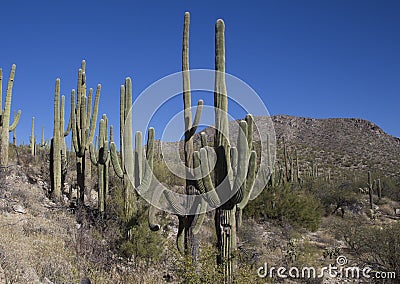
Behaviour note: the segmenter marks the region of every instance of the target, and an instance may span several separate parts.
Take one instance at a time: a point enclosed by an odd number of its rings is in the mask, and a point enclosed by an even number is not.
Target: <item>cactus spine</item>
[[[10,117],[12,94],[12,90],[14,81],[16,66],[17,65],[13,64],[11,70],[9,78],[6,92],[5,105],[3,110],[2,103],[2,81],[3,79],[2,70],[0,67],[0,141],[0,166],[6,167],[8,163],[9,150],[9,132],[13,131],[16,127],[20,119],[21,111],[19,110],[15,118],[14,117],[14,121],[10,126]]]
[[[111,141],[110,146],[111,162],[113,166],[114,170],[118,177],[122,179],[124,190],[124,206],[126,222],[128,224],[127,233],[127,237],[131,238],[132,220],[137,214],[137,192],[147,191],[150,185],[152,177],[154,146],[154,128],[148,128],[148,135],[146,151],[147,164],[143,162],[142,133],[138,131],[135,136],[135,150],[133,150],[132,133],[132,117],[131,113],[132,99],[132,82],[130,78],[126,78],[125,85],[121,85],[120,92],[120,141],[121,161],[119,161],[115,143]],[[159,226],[155,226],[152,230],[158,230]],[[145,168],[143,168],[144,163]]]
[[[107,115],[103,114],[102,118],[99,124],[99,142],[98,146],[99,146],[97,153],[95,151],[92,141],[89,145],[90,155],[91,161],[93,165],[97,166],[98,170],[98,208],[100,212],[104,212],[106,204],[106,197],[108,193],[109,181],[109,164],[110,166],[109,143],[107,135],[108,123]]]
[[[99,100],[100,98],[101,85],[99,83],[97,86],[93,111],[92,114],[92,103],[93,89],[90,87],[88,96],[87,97],[86,82],[86,75],[85,71],[86,63],[83,59],[81,67],[78,72],[78,81],[76,97],[77,97],[75,102],[75,92],[73,89],[71,96],[71,114],[72,136],[72,142],[76,155],[76,159],[77,177],[79,189],[79,198],[80,202],[84,203],[84,198],[85,194],[89,201],[91,197],[90,187],[86,183],[90,178],[90,167],[91,163],[87,154],[89,143],[93,141],[97,121]]]
[[[219,202],[219,198],[215,191],[216,186],[223,188],[220,190],[229,191],[233,194],[230,200],[217,208],[215,214],[215,222],[217,237],[217,245],[219,252],[218,262],[223,268],[225,283],[232,283],[233,279],[233,271],[235,267],[234,260],[234,253],[237,247],[236,232],[236,213],[238,213],[239,219],[243,209],[247,204],[254,185],[256,166],[256,152],[252,150],[253,134],[253,116],[247,115],[245,119],[240,121],[239,125],[240,129],[238,138],[237,149],[230,146],[228,123],[228,99],[225,80],[225,45],[224,34],[225,26],[223,20],[218,20],[216,24],[216,55],[215,62],[216,66],[214,99],[215,111],[215,125],[216,129],[215,144],[215,149],[217,157],[215,166],[214,185],[213,185],[210,174],[206,174],[209,170],[208,158],[207,150],[203,147],[200,151],[194,153],[195,165],[199,164],[204,177],[198,180],[199,187],[210,193],[214,192],[213,197],[209,201],[210,203]]]

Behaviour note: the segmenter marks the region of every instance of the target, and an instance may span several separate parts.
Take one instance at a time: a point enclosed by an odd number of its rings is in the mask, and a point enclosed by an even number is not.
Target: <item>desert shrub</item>
[[[167,185],[171,187],[176,185],[180,185],[181,186],[185,184],[185,180],[184,179],[173,174],[169,169],[166,164],[163,160],[158,160],[158,159],[154,161],[153,166],[153,173],[156,178],[159,182]]]
[[[395,272],[397,276],[400,275],[400,223],[397,222],[390,224],[378,226],[357,220],[355,221],[343,223],[340,227],[340,234],[352,252],[356,254],[364,262],[377,271]]]
[[[223,283],[224,279],[222,267],[217,265],[216,262],[218,252],[215,247],[208,243],[200,243],[200,252],[195,265],[192,264],[190,256],[181,256],[176,251],[174,257],[176,260],[171,270],[177,279],[178,283],[192,284],[205,283]],[[233,279],[233,283],[265,283],[257,275],[256,268],[250,266],[243,260],[242,256],[239,252],[236,256],[237,263],[237,267],[234,272]]]
[[[355,192],[356,188],[353,183],[349,182],[344,182],[339,185],[329,185],[324,187],[323,190],[315,190],[314,195],[320,200],[324,207],[326,215],[336,213],[340,208],[342,215],[348,210],[354,211],[360,203],[360,195]]]
[[[122,184],[117,181],[119,180],[113,180],[111,188],[112,188],[111,195],[107,201],[106,214],[108,216],[113,216],[114,222],[118,222],[119,239],[115,242],[116,252],[125,258],[133,260],[135,265],[139,264],[150,264],[161,260],[163,253],[163,243],[165,240],[160,232],[152,232],[148,226],[148,206],[144,200],[139,200],[137,204],[138,206],[138,213],[133,219],[129,220],[132,234],[130,241],[126,239],[127,233],[126,217],[124,211],[124,201]]]
[[[161,260],[164,252],[164,246],[163,244],[165,241],[160,232],[154,232],[150,230],[148,226],[147,213],[147,209],[142,209],[140,213],[132,222],[134,224],[131,230],[131,240],[122,240],[119,250],[121,254],[130,259],[134,260],[134,264],[152,264]]]
[[[293,226],[313,230],[317,230],[321,222],[322,212],[322,207],[320,201],[311,194],[301,191],[291,189],[289,183],[288,186],[271,188],[264,190],[262,194],[256,199],[248,204],[244,211],[245,216],[257,218],[268,218],[278,220],[284,223],[287,223]]]

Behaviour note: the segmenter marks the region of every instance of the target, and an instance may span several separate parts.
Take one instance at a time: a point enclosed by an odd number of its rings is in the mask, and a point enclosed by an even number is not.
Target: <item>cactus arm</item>
[[[125,85],[121,85],[120,88],[120,144],[121,160],[121,164],[124,164],[124,158],[123,153],[124,155],[123,140],[123,127],[125,124]],[[113,141],[113,139],[110,139],[110,141]]]
[[[78,152],[79,150],[78,139],[78,130],[76,121],[77,117],[77,109],[75,103],[75,91],[76,90],[72,89],[71,94],[71,114],[70,119],[71,117],[72,138],[72,142],[75,152]]]
[[[112,133],[114,133],[113,129],[113,125],[110,125],[110,142],[113,142],[114,140],[114,134]]]
[[[201,171],[200,159],[198,150],[193,153],[193,157],[194,175],[195,179],[196,177],[196,182],[198,190],[199,190],[200,194],[202,194],[206,193],[206,189],[204,185],[203,180],[201,176],[202,172]]]
[[[142,137],[142,132],[138,131],[135,134],[135,166],[136,164],[135,171],[135,187],[139,186],[141,183],[143,176],[143,156]]]
[[[9,132],[13,131],[15,129],[19,122],[21,114],[21,110],[18,110],[17,114],[14,119],[13,123],[11,124],[9,128]]]
[[[87,99],[87,104],[86,121],[88,122],[90,121],[92,113],[92,106],[93,92],[93,88],[89,88],[89,93]]]
[[[204,221],[206,214],[205,209],[206,211],[207,203],[202,197],[201,202],[198,206],[198,210],[197,208],[196,212],[201,212],[195,220],[194,223],[195,221],[193,228],[193,234],[196,235],[198,234]]]
[[[140,193],[148,192],[147,191],[151,184],[153,176],[153,169],[154,147],[154,139],[155,133],[154,128],[149,128],[148,133],[146,155],[147,162],[144,163],[145,167],[143,177],[141,180],[140,184],[137,188],[136,190]]]
[[[246,181],[246,186],[243,197],[242,201],[238,204],[238,208],[240,209],[244,209],[244,208],[247,204],[250,198],[252,189],[254,185],[256,173],[256,164],[257,156],[255,151],[251,151],[250,158],[248,166],[248,171]]]
[[[99,150],[99,155],[98,160],[99,158],[99,163],[103,165],[107,163],[110,159],[109,148],[109,143],[108,141],[104,141],[103,148],[102,146]]]
[[[154,143],[155,131],[152,127],[148,129],[148,134],[146,150],[146,159],[148,160],[148,164],[152,167],[151,168],[153,167],[154,151]]]
[[[116,173],[118,177],[122,179],[124,177],[124,173],[119,162],[118,156],[115,144],[114,142],[111,142],[110,146],[111,162],[115,172]]]
[[[87,128],[86,111],[87,97],[84,95],[83,94],[81,98],[80,113],[80,126],[81,133],[85,133],[85,132]],[[81,148],[83,148],[82,145],[84,145],[84,143],[82,143],[81,146]],[[84,137],[83,134],[82,137]]]
[[[254,124],[254,120],[252,115],[251,114],[247,114],[245,118],[245,120],[247,123],[247,130],[246,134],[247,138],[247,142],[249,151],[251,151],[253,147],[253,138]]]
[[[72,113],[73,109],[71,109],[71,113],[69,118],[69,122],[68,123],[67,128],[63,135],[64,135],[64,137],[68,136],[71,131],[72,127]]]
[[[80,123],[81,119],[81,103],[82,93],[83,75],[83,71],[84,70],[80,69],[78,71],[78,81],[76,97],[77,100],[76,105],[76,122],[79,123]]]
[[[123,148],[124,164],[121,165],[125,167],[126,173],[133,179],[131,184],[135,185],[134,177],[135,179],[134,171],[135,165],[134,160],[134,154],[132,150],[132,120],[132,115],[128,115],[130,109],[132,105],[132,83],[131,78],[127,77],[125,81],[125,95],[124,104],[125,102],[124,108],[125,118],[124,123],[125,127],[120,126],[121,130],[123,133]]]
[[[239,122],[240,128],[238,136],[238,156],[237,171],[235,179],[233,188],[236,192],[233,199],[234,204],[240,203],[242,200],[244,195],[244,191],[246,187],[246,178],[248,167],[249,159],[248,161],[249,154],[247,142],[247,122],[243,120]]]
[[[200,150],[200,162],[203,179],[203,181],[204,187],[208,194],[207,202],[209,202],[211,206],[215,207],[216,206],[220,205],[220,199],[218,195],[215,190],[214,186],[212,183],[211,177],[208,164],[208,157],[207,150],[203,148],[201,149]]]
[[[236,147],[231,147],[230,151],[231,159],[231,165],[233,176],[236,176],[237,174],[238,155],[238,152]]]
[[[195,133],[197,130],[200,120],[202,112],[203,106],[203,100],[199,100],[198,103],[195,115],[194,121],[192,126],[188,131],[188,137],[192,137]]]
[[[92,141],[94,138],[97,121],[98,112],[99,100],[100,100],[101,84],[98,84],[97,86],[95,98],[94,109],[91,119],[90,124],[90,132],[89,141]]]
[[[93,143],[90,143],[89,145],[89,149],[90,159],[92,163],[94,166],[98,165],[98,157],[96,155]]]

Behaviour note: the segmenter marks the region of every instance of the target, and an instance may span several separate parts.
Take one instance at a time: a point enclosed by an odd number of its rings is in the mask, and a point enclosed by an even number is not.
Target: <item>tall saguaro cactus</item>
[[[215,90],[214,94],[215,120],[216,133],[214,144],[217,159],[214,170],[214,183],[212,182],[209,170],[209,157],[206,148],[203,147],[199,152],[194,152],[194,158],[195,166],[200,166],[203,178],[198,180],[198,186],[205,192],[211,193],[211,197],[208,201],[212,207],[221,203],[220,196],[215,190],[217,189],[221,192],[229,193],[231,197],[228,201],[217,207],[215,214],[215,222],[217,238],[217,245],[219,252],[218,263],[223,267],[225,282],[230,284],[233,280],[233,271],[235,266],[234,259],[234,253],[237,249],[236,228],[237,230],[236,213],[240,216],[241,211],[248,203],[254,185],[256,169],[256,152],[252,150],[253,138],[253,116],[247,115],[245,119],[240,121],[239,125],[240,129],[237,144],[237,148],[231,146],[229,139],[228,110],[228,99],[225,78],[225,45],[224,34],[225,26],[223,20],[217,20],[216,27]]]
[[[194,154],[193,138],[200,120],[203,105],[203,101],[199,99],[194,121],[192,121],[191,100],[189,57],[189,37],[190,15],[187,11],[184,16],[184,24],[182,48],[182,65],[183,87],[184,117],[185,132],[184,135],[185,138],[184,143],[185,165],[186,169],[186,183],[185,188],[186,194],[191,195],[199,193],[193,174],[193,152]],[[187,216],[179,216],[180,219],[178,233],[178,249],[182,252],[183,250],[186,254],[191,253],[193,259],[197,259],[197,241],[195,236],[193,233],[193,229],[197,220],[197,216],[193,215]]]
[[[98,208],[100,212],[104,212],[106,205],[106,197],[108,193],[109,183],[109,168],[110,164],[109,143],[107,135],[108,123],[107,115],[103,114],[102,118],[99,124],[99,136],[98,138],[99,142],[98,146],[99,146],[97,153],[94,148],[95,148],[92,142],[89,144],[90,156],[92,164],[98,168]]]
[[[125,81],[125,85],[121,85],[120,92],[120,151],[121,160],[119,160],[115,143],[111,141],[110,146],[111,162],[115,172],[119,178],[123,180],[124,196],[124,207],[127,226],[127,237],[130,238],[132,236],[131,231],[133,218],[137,217],[138,206],[137,205],[138,197],[137,192],[143,192],[147,191],[150,185],[152,178],[154,147],[154,128],[148,128],[148,136],[146,150],[146,156],[147,162],[143,161],[142,133],[138,131],[135,135],[135,148],[133,151],[132,133],[133,135],[131,110],[132,104],[132,83],[131,78],[127,77]],[[155,227],[154,230],[160,229]]]
[[[31,133],[30,140],[31,155],[34,156],[36,155],[36,143],[34,127],[34,117],[32,117]]]
[[[20,118],[21,113],[20,109],[14,119],[14,121],[10,126],[10,117],[12,94],[12,90],[14,81],[16,66],[17,65],[13,64],[11,70],[9,78],[6,92],[5,105],[3,110],[2,103],[2,84],[3,76],[1,67],[0,69],[0,166],[4,167],[8,165],[9,149],[9,132],[13,131],[16,127]]]
[[[86,81],[86,75],[85,71],[86,63],[83,59],[82,65],[78,72],[78,81],[76,97],[77,97],[75,102],[75,92],[73,89],[71,96],[71,113],[72,135],[72,141],[76,156],[77,179],[79,188],[79,199],[83,204],[85,194],[90,201],[91,194],[90,187],[85,183],[90,177],[90,158],[87,154],[86,156],[90,141],[92,143],[95,133],[96,125],[97,121],[99,100],[100,98],[101,85],[99,83],[97,86],[94,105],[92,113],[92,105],[93,89],[89,88],[89,93],[87,96]]]
[[[64,137],[68,135],[71,129],[71,125],[70,122],[66,131],[64,131],[65,101],[65,96],[61,96],[61,105],[60,102],[60,80],[58,77],[56,81],[54,99],[54,115],[53,138],[51,139],[50,154],[50,164],[51,186],[52,195],[54,199],[60,199],[61,197],[63,181],[65,177],[65,169],[66,165],[67,153],[66,145]],[[42,144],[44,139],[44,130],[42,127]]]

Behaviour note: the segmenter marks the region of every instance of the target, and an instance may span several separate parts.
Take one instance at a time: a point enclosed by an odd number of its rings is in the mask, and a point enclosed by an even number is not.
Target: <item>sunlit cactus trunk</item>
[[[36,155],[36,143],[34,127],[34,117],[32,117],[31,131],[30,142],[31,155],[34,156]]]
[[[61,200],[62,189],[64,182],[66,174],[67,169],[67,150],[65,140],[65,138],[69,133],[71,129],[71,117],[67,129],[64,133],[65,104],[65,97],[61,95],[61,104],[60,101],[60,79],[57,77],[55,86],[54,103],[53,138],[51,139],[50,152],[50,165],[51,187],[51,193],[53,198],[57,200]],[[42,145],[45,146],[44,139],[44,128],[42,128]]]
[[[8,164],[9,154],[9,132],[13,131],[16,127],[20,118],[21,113],[20,109],[14,119],[14,121],[10,126],[10,114],[11,108],[12,92],[15,74],[16,66],[17,65],[13,64],[11,70],[9,78],[6,93],[4,110],[2,104],[2,84],[3,76],[1,67],[0,69],[0,166],[5,168]]]
[[[184,134],[184,149],[186,173],[185,190],[187,195],[192,195],[200,193],[196,188],[197,185],[193,173],[193,154],[194,152],[193,137],[196,131],[201,115],[203,101],[199,99],[194,121],[192,121],[190,76],[189,59],[189,38],[190,14],[186,11],[184,18],[184,25],[182,47],[182,66],[183,88],[184,116],[185,133]],[[187,254],[191,254],[193,260],[196,260],[198,256],[198,242],[193,230],[193,229],[196,224],[198,216],[195,215],[179,216],[180,220],[179,224],[180,226],[179,231],[184,237],[184,244],[179,244],[182,240],[179,235],[177,239],[178,243],[178,247],[181,252],[183,251]]]

